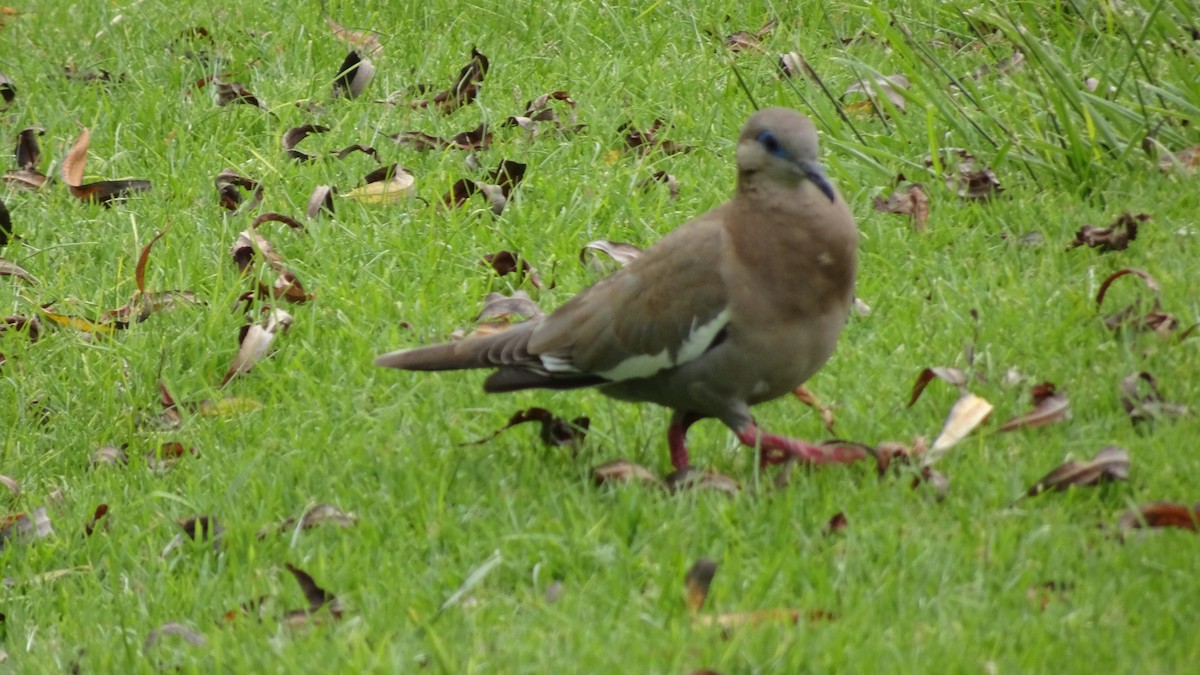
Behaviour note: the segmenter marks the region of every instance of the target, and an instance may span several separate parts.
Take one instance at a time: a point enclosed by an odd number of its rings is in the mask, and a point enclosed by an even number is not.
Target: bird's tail
[[[406,370],[435,371],[501,367],[516,364],[531,358],[526,348],[534,321],[519,324],[499,333],[467,338],[459,341],[391,352],[379,356],[374,360],[375,365]]]

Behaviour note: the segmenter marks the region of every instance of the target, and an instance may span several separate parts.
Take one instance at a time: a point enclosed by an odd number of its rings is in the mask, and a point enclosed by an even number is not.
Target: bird
[[[790,393],[816,373],[832,355],[853,303],[857,262],[857,229],[853,214],[818,162],[818,132],[810,119],[791,108],[771,107],[750,114],[736,142],[736,185],[731,199],[675,228],[625,266],[581,291],[551,313],[516,324],[501,332],[383,354],[375,359],[375,365],[414,371],[495,369],[482,386],[488,394],[535,388],[561,390],[591,387],[616,400],[660,405],[672,411],[667,436],[671,462],[677,471],[691,469],[686,433],[695,422],[713,417],[730,428],[741,444],[756,448],[763,466],[793,459],[807,463],[848,463],[866,456],[860,447],[816,444],[762,431],[749,408]]]

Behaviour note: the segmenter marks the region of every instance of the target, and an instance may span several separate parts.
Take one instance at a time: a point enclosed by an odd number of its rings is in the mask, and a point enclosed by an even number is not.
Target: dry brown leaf
[[[830,434],[834,434],[835,416],[832,408],[823,404],[816,396],[815,394],[804,385],[800,385],[792,392],[796,397],[806,405],[818,411],[821,415],[824,427]]]
[[[10,78],[0,71],[0,101],[2,101],[2,105],[0,105],[0,111],[7,110],[15,100],[16,94],[16,89]]]
[[[1183,504],[1164,502],[1156,502],[1139,506],[1122,514],[1118,521],[1118,527],[1123,530],[1143,528],[1174,528],[1183,529],[1195,532],[1200,530],[1200,504],[1189,506]]]
[[[734,479],[714,471],[697,469],[692,467],[687,467],[670,472],[664,479],[667,488],[673,493],[684,491],[715,491],[731,496],[737,495],[741,489],[740,484]]]
[[[17,143],[14,154],[18,168],[36,170],[40,162],[40,148],[38,137],[45,135],[44,127],[30,126],[19,132]]]
[[[344,197],[366,204],[393,204],[406,200],[412,193],[415,183],[415,177],[405,169],[395,164],[368,173],[363,180],[365,184],[347,193]]]
[[[631,122],[627,122],[618,127],[618,133],[623,132],[626,145],[642,154],[648,154],[656,150],[660,150],[666,154],[688,153],[692,151],[692,147],[673,141],[659,139],[658,132],[665,126],[661,119],[656,119],[648,130],[643,132],[636,129]]]
[[[699,558],[689,569],[685,575],[686,603],[687,607],[692,614],[696,614],[703,606],[709,592],[710,587],[718,566],[716,562],[706,558]]]
[[[228,210],[236,212],[243,212],[252,210],[260,204],[263,198],[263,187],[259,181],[238,174],[231,169],[226,169],[216,176],[214,182],[219,195],[220,205]],[[244,198],[238,188],[248,191],[253,191],[254,196],[250,202],[242,209]]]
[[[6,259],[0,258],[0,276],[11,276],[17,278],[34,285],[38,285],[38,281],[24,269],[15,263]],[[0,230],[0,245],[4,244],[4,238]],[[2,209],[2,203],[0,203],[0,209]]]
[[[50,310],[50,306],[41,306],[39,311],[43,317],[55,324],[92,334],[112,335],[114,331],[114,326],[99,322],[75,316],[60,314]]]
[[[267,110],[266,106],[251,92],[243,84],[222,81],[214,78],[212,82],[214,88],[216,104],[221,107],[233,104],[242,104],[255,106],[263,110]]]
[[[485,254],[481,263],[490,266],[499,276],[503,276],[514,273],[519,277],[529,279],[531,284],[536,288],[543,288],[537,270],[530,265],[527,259],[520,255],[506,250],[495,253]]]
[[[444,114],[449,114],[461,107],[474,101],[490,64],[487,57],[473,47],[469,63],[461,69],[454,83],[450,89],[439,92],[430,99],[423,99],[412,101],[409,105],[414,108],[424,108],[432,105]],[[394,102],[397,96],[393,95],[387,102]],[[427,89],[420,86],[422,93]]]
[[[146,453],[145,458],[147,467],[153,471],[160,473],[168,471],[174,467],[186,456],[198,456],[199,452],[194,446],[187,446],[180,442],[174,441],[167,441],[160,444]]]
[[[169,622],[154,630],[148,634],[143,646],[143,650],[148,650],[157,644],[165,636],[176,636],[195,646],[202,647],[207,646],[207,642],[203,635],[183,624],[175,622]]]
[[[4,550],[9,542],[22,543],[44,538],[54,533],[53,528],[45,507],[41,507],[29,513],[20,513],[8,516],[0,517],[0,553]]]
[[[945,180],[947,187],[952,190],[961,198],[967,200],[986,201],[1003,192],[999,179],[989,167],[976,168],[977,157],[965,151],[960,150],[953,153],[957,160],[957,164],[954,171],[947,173]],[[926,158],[926,166],[932,166],[932,159]]]
[[[980,80],[990,73],[994,72],[1002,74],[1011,74],[1020,70],[1023,66],[1025,60],[1025,56],[1022,52],[1014,50],[1013,54],[1000,60],[993,65],[984,65],[974,71],[970,76],[973,80]]]
[[[85,524],[85,536],[91,537],[100,525],[103,525],[105,530],[110,521],[102,521],[108,513],[109,508],[107,504],[100,504],[95,510],[89,522]]]
[[[356,50],[351,50],[343,61],[335,78],[332,90],[333,98],[344,97],[350,99],[359,97],[373,78],[375,73],[375,67],[370,60],[359,55]]]
[[[724,38],[724,45],[732,51],[737,52],[761,49],[761,39],[770,33],[778,24],[778,19],[772,18],[756,31],[752,33],[748,31],[737,31]]]
[[[176,521],[186,536],[194,541],[201,542],[210,541],[215,552],[219,552],[222,538],[225,528],[212,516],[200,515]]]
[[[929,383],[935,379],[940,379],[958,388],[961,394],[967,393],[965,387],[967,380],[966,373],[960,369],[952,367],[926,367],[919,375],[914,384],[908,405],[910,407],[917,401]]]
[[[81,127],[81,133],[67,154],[60,169],[62,179],[68,186],[77,187],[82,185],[83,181],[87,152],[90,139],[90,130],[86,127]]]
[[[871,81],[860,80],[851,85],[843,92],[841,99],[845,100],[848,95],[857,93],[866,95],[868,105],[877,100],[880,95],[884,97],[901,112],[905,112],[906,104],[905,93],[910,86],[910,80],[903,74],[893,74],[895,75],[882,76]]]
[[[523,114],[510,117],[505,121],[507,126],[518,126],[528,132],[531,138],[539,132],[541,126],[552,126],[555,130],[573,132],[582,129],[583,125],[577,124],[578,116],[575,102],[569,95],[568,91],[554,91],[534,99],[527,103]],[[556,102],[565,104],[568,112],[565,120],[557,113],[551,104]]]
[[[1156,378],[1147,371],[1133,373],[1121,380],[1120,387],[1122,405],[1135,425],[1142,422],[1188,416],[1192,413],[1189,407],[1182,404],[1167,402],[1161,396]],[[1143,394],[1143,383],[1148,390]]]
[[[311,575],[299,568],[294,566],[289,563],[285,563],[285,568],[293,575],[305,596],[309,606],[305,609],[294,610],[287,613],[286,618],[289,624],[303,624],[308,622],[311,614],[323,608],[328,608],[329,613],[336,619],[340,619],[344,613],[344,609],[341,603],[335,595],[317,585]]]
[[[306,511],[299,520],[300,529],[311,529],[323,525],[331,525],[336,527],[345,528],[357,526],[358,516],[352,512],[345,512],[335,506],[328,504],[317,504]],[[274,532],[282,534],[292,530],[298,522],[295,517],[289,517],[277,526],[263,527],[256,535],[259,540]]]
[[[910,183],[896,189],[886,200],[880,197],[875,198],[873,204],[875,210],[880,212],[897,214],[909,216],[916,231],[922,234],[928,230],[926,225],[930,211],[929,197],[924,193],[924,186],[919,183]]]
[[[929,466],[940,459],[951,447],[959,442],[989,418],[993,407],[988,401],[967,391],[951,408],[943,428],[925,457],[925,465]]]
[[[499,293],[490,293],[485,297],[483,305],[479,313],[475,318],[476,322],[488,319],[509,319],[514,316],[529,318],[543,316],[544,312],[530,297],[525,291],[517,290],[510,297]]]
[[[1010,419],[999,428],[1000,432],[1039,427],[1070,418],[1070,403],[1065,394],[1056,391],[1055,384],[1047,382],[1033,386],[1032,391],[1033,409],[1029,412]]]
[[[313,161],[317,157],[295,149],[298,144],[310,135],[328,132],[331,128],[321,125],[305,124],[287,130],[282,137],[281,142],[285,152],[290,158],[299,162]]]
[[[1126,249],[1131,241],[1136,240],[1138,223],[1147,221],[1151,217],[1144,213],[1134,215],[1127,212],[1120,215],[1108,228],[1099,228],[1089,225],[1085,225],[1076,233],[1074,241],[1067,246],[1068,250],[1085,245],[1092,248],[1097,248],[1102,252],[1116,251]]]
[[[848,528],[848,519],[844,512],[839,511],[832,517],[822,529],[822,533],[827,536],[839,533]]]
[[[637,182],[635,188],[643,190],[648,190],[652,187],[658,184],[665,184],[668,189],[669,199],[674,200],[679,196],[679,185],[677,179],[672,175],[664,171],[656,171],[650,178],[644,179]]]
[[[798,77],[802,74],[814,80],[818,79],[814,71],[805,59],[798,52],[790,52],[782,55],[779,60],[779,67],[786,77],[793,78]]]
[[[286,333],[292,323],[292,316],[282,309],[270,308],[264,321],[243,327],[239,338],[239,349],[219,386],[224,387],[236,376],[250,371],[266,354],[276,336],[281,333]]]
[[[1060,465],[1034,483],[1026,492],[1025,497],[1033,497],[1050,490],[1065,491],[1073,486],[1092,486],[1119,480],[1127,480],[1130,464],[1128,450],[1114,446],[1107,446],[1096,453],[1092,459],[1086,462],[1071,460]]]
[[[662,481],[650,470],[643,466],[623,459],[619,459],[595,467],[592,471],[592,479],[597,486],[636,483],[647,484],[659,487],[665,487]]]
[[[306,214],[309,219],[315,219],[323,210],[332,216],[334,213],[334,202],[333,198],[336,193],[336,187],[325,185],[319,185],[313,191],[309,198],[306,210]]]
[[[610,265],[605,264],[602,258],[596,253],[603,253],[620,267],[622,267],[638,257],[643,250],[631,244],[602,239],[590,242],[584,245],[580,252],[579,258],[581,263],[596,273],[607,273],[613,271]]]
[[[514,413],[503,427],[487,437],[464,444],[471,445],[486,443],[512,427],[531,422],[540,423],[540,438],[545,445],[553,447],[566,445],[576,448],[583,442],[590,425],[590,418],[583,416],[568,421],[555,415],[545,408],[532,407]]]
[[[128,455],[125,449],[127,446],[104,445],[93,452],[89,461],[89,468],[95,468],[102,465],[126,465],[128,462]]]
[[[1189,173],[1194,172],[1200,165],[1200,144],[1165,156],[1159,163],[1159,168],[1163,171],[1179,170]]]
[[[398,144],[420,151],[451,149],[474,150],[481,150],[489,148],[494,135],[489,131],[486,123],[482,123],[474,129],[456,134],[449,139],[444,139],[418,131],[403,132],[392,135],[391,139]]]
[[[10,492],[9,502],[15,502],[22,492],[19,482],[8,476],[0,475],[0,486],[2,486]]]

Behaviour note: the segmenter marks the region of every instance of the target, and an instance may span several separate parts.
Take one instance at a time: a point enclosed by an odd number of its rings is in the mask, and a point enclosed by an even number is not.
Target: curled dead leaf
[[[342,62],[334,81],[332,92],[333,98],[344,97],[350,99],[359,97],[373,78],[375,73],[375,68],[372,62],[368,59],[359,55],[358,50],[351,50]]]
[[[163,473],[173,468],[186,456],[199,456],[197,448],[175,441],[161,442],[157,447],[148,451],[145,456],[146,464],[149,469],[158,473]]]
[[[730,51],[737,52],[752,50],[761,50],[761,40],[778,26],[778,18],[772,18],[756,31],[752,32],[743,30],[734,32],[724,38],[724,44]]]
[[[917,401],[929,383],[935,379],[939,379],[948,383],[959,389],[960,393],[966,394],[965,386],[967,381],[966,373],[960,369],[952,367],[928,367],[922,370],[914,384],[908,405],[910,407]]]
[[[1130,463],[1128,450],[1114,446],[1107,446],[1096,453],[1092,459],[1086,462],[1071,460],[1060,465],[1034,483],[1025,493],[1024,497],[1033,497],[1050,490],[1065,491],[1073,486],[1092,486],[1119,480],[1123,481],[1128,479]]]
[[[143,646],[144,650],[148,650],[160,642],[164,636],[175,636],[181,638],[189,644],[200,647],[207,647],[207,642],[203,635],[183,624],[176,622],[169,622],[152,631],[148,634]]]
[[[287,617],[288,622],[292,624],[301,623],[307,623],[310,615],[323,608],[327,608],[330,614],[336,619],[340,619],[345,611],[342,604],[335,595],[317,585],[313,577],[303,570],[289,563],[285,563],[285,568],[293,575],[301,589],[308,603],[308,608],[288,612]]]
[[[411,195],[415,182],[413,175],[395,163],[367,174],[363,180],[364,184],[348,193],[343,197],[367,204],[392,204],[400,202],[406,199]]]
[[[11,276],[22,280],[33,285],[37,285],[38,281],[24,269],[15,263],[6,259],[0,258],[0,276]],[[0,227],[0,245],[4,245],[4,230]],[[0,201],[0,214],[4,214],[2,203]],[[0,219],[0,225],[2,225],[2,219]]]
[[[834,434],[835,416],[832,408],[823,404],[816,396],[813,392],[804,385],[800,385],[792,393],[804,404],[820,413],[825,428],[830,434]]]
[[[555,415],[545,408],[532,407],[514,413],[504,426],[489,436],[466,444],[471,445],[486,443],[510,428],[526,423],[535,422],[540,425],[540,437],[544,445],[553,447],[566,445],[575,448],[582,444],[590,425],[590,418],[583,416],[568,421]]]
[[[1147,221],[1151,217],[1144,213],[1134,215],[1127,212],[1120,215],[1108,228],[1099,228],[1089,225],[1085,225],[1076,233],[1074,241],[1067,246],[1068,250],[1085,245],[1092,248],[1096,248],[1103,252],[1122,250],[1126,249],[1130,243],[1136,239],[1138,227],[1138,223]]]
[[[706,558],[700,558],[689,568],[685,575],[686,605],[691,613],[696,614],[703,606],[708,594],[718,566],[716,562]]]
[[[679,185],[677,179],[672,175],[664,171],[656,171],[651,177],[638,181],[635,187],[642,190],[648,190],[656,184],[665,184],[668,190],[669,198],[674,201],[679,195]]]
[[[664,478],[665,486],[673,493],[684,491],[713,491],[732,496],[736,495],[741,491],[741,486],[735,479],[710,470],[702,470],[689,467],[673,471]]]
[[[104,445],[94,451],[91,456],[89,462],[89,468],[94,468],[104,465],[126,465],[128,462],[128,455],[125,449],[127,446]]]
[[[1138,507],[1127,511],[1121,515],[1118,521],[1118,527],[1122,530],[1145,528],[1174,528],[1188,530],[1193,532],[1200,531],[1200,504],[1189,506],[1183,504],[1164,502],[1156,502],[1142,505]]]
[[[909,183],[893,191],[886,200],[880,197],[874,198],[873,207],[876,211],[909,216],[915,230],[921,234],[927,231],[926,225],[930,211],[929,199],[925,193],[923,184],[918,183]]]
[[[1070,418],[1070,406],[1069,401],[1065,394],[1057,391],[1055,385],[1049,381],[1033,386],[1031,394],[1033,402],[1033,409],[1029,412],[1015,417],[1007,421],[999,428],[1000,432],[1039,427]]]
[[[282,534],[292,530],[299,523],[299,528],[305,530],[324,525],[329,525],[341,528],[347,528],[357,526],[358,516],[352,512],[345,512],[332,504],[317,504],[306,511],[297,522],[296,517],[289,517],[277,526],[263,527],[256,535],[259,540],[274,532]]]
[[[284,150],[288,157],[299,162],[308,162],[317,158],[312,155],[295,149],[298,144],[310,135],[328,132],[330,128],[322,125],[306,124],[288,129],[282,137],[281,142]]]
[[[243,212],[252,210],[260,204],[263,198],[263,187],[259,181],[238,174],[231,169],[226,169],[216,176],[214,182],[218,193],[220,205],[230,211]],[[253,191],[253,199],[242,209],[244,198],[238,188],[248,192]]]
[[[598,486],[636,483],[651,485],[658,487],[665,487],[662,481],[650,470],[643,466],[624,459],[619,459],[594,467],[592,471],[593,482]]]
[[[242,104],[254,106],[263,110],[267,110],[266,106],[251,92],[243,84],[222,81],[214,78],[212,82],[216,104],[222,107],[235,104]]]
[[[597,253],[602,253],[615,262],[617,267],[622,267],[637,258],[643,250],[631,244],[602,239],[590,242],[584,245],[579,254],[580,262],[596,273],[610,273],[614,268],[604,263]]]
[[[306,210],[306,214],[309,219],[314,219],[323,211],[331,215],[334,215],[334,202],[333,198],[336,193],[336,187],[325,185],[318,185],[313,191],[309,198]]]
[[[1122,379],[1120,386],[1120,401],[1135,426],[1143,422],[1187,416],[1191,414],[1190,408],[1185,405],[1165,401],[1160,394],[1157,380],[1150,372],[1143,371],[1133,373]],[[1148,390],[1144,394],[1143,389]]]
[[[877,100],[880,96],[884,97],[901,112],[905,112],[906,104],[905,93],[910,86],[910,80],[903,74],[885,75],[869,81],[861,79],[849,86],[841,96],[841,100],[852,94],[863,94],[868,98],[864,103],[868,106],[878,106]],[[851,108],[857,104],[851,104]]]
[[[690,146],[659,138],[659,131],[665,126],[662,120],[656,119],[646,131],[640,131],[633,126],[632,122],[627,122],[618,127],[618,132],[623,133],[626,145],[642,154],[648,154],[656,150],[660,150],[665,154],[689,153],[692,149]]]
[[[519,277],[529,279],[531,284],[536,288],[543,288],[537,270],[530,265],[527,259],[520,255],[506,250],[484,255],[482,264],[489,265],[499,276],[503,276],[514,273]]]
[[[43,506],[29,513],[20,513],[10,516],[0,517],[0,553],[11,543],[26,543],[52,535],[54,531],[45,507]]]
[[[986,400],[967,391],[952,407],[941,432],[925,456],[924,465],[929,466],[940,459],[953,446],[959,442],[987,420],[991,413],[993,406]]]
[[[953,153],[952,157],[957,158],[955,169],[947,173],[945,180],[947,187],[955,192],[963,200],[987,201],[1004,191],[995,173],[988,167],[976,168],[977,158],[966,151],[960,150]],[[932,166],[932,159],[926,158],[926,166]]]
[[[224,387],[236,376],[248,372],[266,355],[275,337],[281,333],[286,333],[292,323],[292,316],[282,309],[270,308],[267,312],[267,317],[261,322],[242,327],[239,338],[239,349],[219,386]]]

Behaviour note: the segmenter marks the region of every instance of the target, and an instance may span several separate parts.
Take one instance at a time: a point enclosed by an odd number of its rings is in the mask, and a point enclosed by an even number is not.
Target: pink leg
[[[843,446],[818,446],[796,439],[763,432],[752,421],[736,433],[738,438],[743,445],[760,448],[760,461],[763,466],[784,462],[793,457],[801,462],[813,464],[850,463],[867,457],[867,453],[862,448],[849,445]]]
[[[687,414],[675,413],[668,428],[668,441],[672,465],[677,470],[687,469],[690,463],[686,439],[687,429],[700,418]]]

